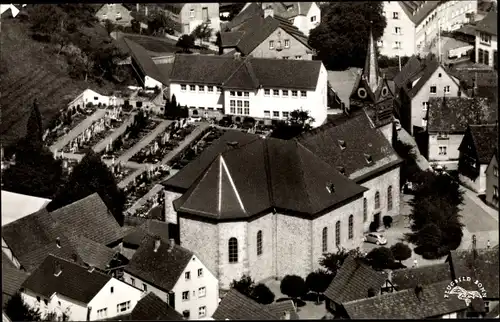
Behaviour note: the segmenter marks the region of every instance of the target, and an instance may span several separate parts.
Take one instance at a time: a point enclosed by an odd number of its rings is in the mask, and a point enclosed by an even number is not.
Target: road
[[[129,117],[120,127],[116,129],[109,135],[103,139],[93,147],[94,152],[99,153],[103,151],[109,143],[110,141],[114,141],[115,140],[121,135],[124,133],[128,125],[132,124],[136,113],[134,111]]]

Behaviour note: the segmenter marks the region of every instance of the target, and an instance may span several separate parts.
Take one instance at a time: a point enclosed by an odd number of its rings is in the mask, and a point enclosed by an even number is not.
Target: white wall
[[[390,57],[394,57],[398,55],[405,56],[410,56],[416,53],[415,42],[415,25],[405,13],[397,1],[383,1],[383,10],[385,14],[387,25],[381,38],[382,44],[378,47],[381,55],[384,55]],[[400,50],[394,47],[396,40],[402,44]],[[395,34],[395,28],[397,27],[401,28],[401,34]],[[393,19],[393,13],[398,12],[398,19]]]
[[[107,106],[118,106],[123,104],[124,102],[123,98],[119,98],[112,96],[108,96],[102,95],[90,89],[87,89],[82,93],[70,103],[68,104],[68,108],[77,107],[79,105],[82,109],[87,103],[91,102],[95,105],[101,104],[101,105],[105,104]]]
[[[161,89],[163,88],[163,84],[159,81],[154,79],[151,77],[146,75],[145,78],[144,83],[144,87],[147,88],[153,88],[157,87]]]
[[[186,84],[186,89],[184,92],[181,88],[181,84],[177,83],[170,83],[170,99],[175,94],[177,102],[182,106],[194,107],[198,109],[202,107],[207,110],[210,107],[217,109],[218,108],[223,108],[224,101],[223,100],[223,94],[217,92],[217,86],[211,85],[204,85]],[[194,92],[190,90],[190,85],[195,85],[195,90]],[[208,92],[208,86],[213,86],[213,92]],[[205,89],[200,91],[200,86]]]
[[[429,162],[437,162],[437,163],[445,161],[453,161],[458,164],[459,155],[459,151],[458,149],[463,139],[464,134],[448,134],[447,139],[438,139],[438,135],[436,133],[432,133],[429,135],[428,150],[428,158]],[[446,155],[439,154],[439,147],[446,147]]]
[[[475,51],[476,63],[480,62],[479,61],[479,49],[482,49],[484,51],[488,51],[489,53],[489,61],[485,64],[492,67],[494,66],[494,55],[496,54],[498,46],[497,40],[497,36],[493,35],[489,35],[492,37],[491,38],[490,44],[484,43],[481,40],[481,34],[480,32],[476,32],[475,45]]]
[[[309,35],[310,31],[310,30],[315,28],[320,24],[321,20],[321,11],[318,5],[314,2],[313,2],[306,17],[305,28],[300,30],[307,36]],[[312,17],[316,17],[316,19],[313,23],[311,20]]]
[[[54,312],[61,317],[64,312],[68,315],[70,321],[87,321],[87,307],[85,303],[78,302],[64,296],[60,294],[53,295],[50,299],[42,296],[29,290],[25,290],[22,294],[24,301],[31,307],[35,308],[39,308],[42,315],[44,317],[47,313]],[[46,306],[43,300],[47,300],[48,304]],[[41,297],[40,298],[40,302],[37,301],[37,296]]]
[[[478,177],[474,180],[473,180],[468,177],[461,174],[459,174],[459,179],[463,184],[479,194],[484,194],[486,191],[486,174],[485,172],[487,168],[488,164],[481,164],[479,173]]]

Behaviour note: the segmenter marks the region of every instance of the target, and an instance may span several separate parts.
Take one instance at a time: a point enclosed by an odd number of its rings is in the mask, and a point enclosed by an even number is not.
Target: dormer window
[[[368,164],[372,164],[373,162],[372,156],[368,154],[364,154],[366,161]]]
[[[334,193],[335,189],[334,184],[332,183],[327,183],[326,188],[329,194],[330,192],[330,194]]]
[[[339,145],[342,151],[343,150],[346,148],[346,142],[343,140],[338,140]]]

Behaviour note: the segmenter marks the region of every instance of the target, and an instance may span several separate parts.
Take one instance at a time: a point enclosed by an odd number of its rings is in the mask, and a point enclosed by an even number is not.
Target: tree
[[[393,146],[398,155],[404,160],[400,168],[401,169],[400,180],[400,188],[408,181],[413,181],[413,178],[421,171],[417,164],[416,165],[415,156],[413,152],[412,153],[413,146],[405,143],[396,139]]]
[[[5,305],[4,311],[9,318],[13,321],[41,321],[41,313],[39,309],[35,309],[30,307],[23,299],[20,293],[16,293],[9,299]]]
[[[319,264],[327,270],[332,276],[332,278],[335,277],[335,276],[345,260],[349,255],[349,254],[345,249],[341,249],[334,253],[329,253],[323,254],[323,255],[319,261]]]
[[[171,33],[171,31],[173,31],[175,27],[175,22],[169,17],[165,15],[165,13],[159,11],[157,12],[156,12],[148,22],[148,28],[152,33],[153,34],[160,33],[164,35],[166,31],[167,32]]]
[[[260,283],[253,287],[253,289],[251,293],[251,297],[256,301],[261,304],[267,305],[273,303],[275,298],[275,294],[264,284]]]
[[[65,186],[57,192],[55,197],[47,206],[47,210],[51,211],[72,203],[97,192],[120,225],[123,226],[123,213],[126,199],[124,193],[117,185],[113,174],[96,153],[90,151],[84,157],[74,168]]]
[[[394,258],[390,249],[386,247],[379,247],[370,251],[365,258],[368,264],[373,268],[377,270],[381,270],[383,269],[390,268],[390,265],[394,262]]]
[[[383,221],[385,228],[390,228],[392,224],[393,220],[394,219],[390,216],[384,216],[383,219]]]
[[[312,128],[311,123],[314,122],[314,118],[309,115],[309,111],[299,110],[295,110],[290,113],[289,117],[286,122],[280,121],[271,133],[271,137],[276,138],[287,140],[291,139],[298,136],[304,132],[309,130]]]
[[[247,275],[243,275],[240,279],[241,280],[233,280],[230,285],[230,288],[233,288],[237,290],[241,293],[250,297],[252,296],[252,292],[254,288],[254,282],[251,277]]]
[[[176,46],[182,48],[182,51],[185,53],[191,53],[190,49],[194,48],[194,38],[190,35],[189,35],[186,34],[181,36],[176,44]]]
[[[328,70],[343,70],[349,67],[363,67],[364,65],[369,35],[370,27],[372,27],[374,40],[375,42],[382,36],[387,23],[383,13],[383,3],[380,1],[363,1],[359,2],[330,2],[323,7],[322,12],[322,17],[319,26],[311,30],[308,41],[310,46],[316,49],[318,57],[322,60]]]
[[[193,38],[194,39],[199,39],[200,41],[200,46],[202,45],[202,41],[207,39],[211,36],[213,29],[209,28],[208,25],[209,24],[202,23],[195,28],[191,34],[191,35]]]
[[[317,294],[317,303],[320,303],[319,298],[320,294],[325,292],[332,280],[332,274],[328,274],[328,272],[320,269],[310,273],[307,277],[305,281],[307,289]]]
[[[286,275],[281,282],[280,287],[280,292],[292,298],[295,303],[297,298],[306,294],[307,290],[305,282],[303,278],[299,276],[295,275]]]
[[[401,263],[402,261],[407,259],[411,257],[412,251],[409,246],[401,242],[399,242],[390,247],[391,253],[392,253],[395,260],[397,260]]]
[[[38,105],[37,99],[35,99],[33,103],[30,116],[28,120],[27,127],[27,136],[34,144],[38,145],[42,145],[43,138],[42,117]]]

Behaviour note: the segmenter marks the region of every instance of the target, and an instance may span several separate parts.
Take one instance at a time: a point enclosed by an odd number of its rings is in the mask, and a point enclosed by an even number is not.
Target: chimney
[[[284,320],[288,320],[292,319],[290,317],[290,313],[289,311],[285,311],[282,318]]]
[[[154,248],[154,252],[157,252],[161,244],[161,239],[158,237],[156,237],[155,240]]]
[[[169,251],[170,251],[174,248],[175,244],[175,240],[172,238],[170,238],[169,241]]]
[[[272,6],[268,5],[264,11],[264,18],[267,18],[269,16],[274,17],[274,11],[272,7]]]
[[[235,52],[234,55],[234,59],[236,60],[240,60],[241,58],[241,53],[239,52]]]
[[[62,273],[62,269],[60,264],[57,260],[54,264],[54,276],[58,276]]]
[[[420,284],[416,286],[415,289],[415,293],[416,297],[420,300],[421,296],[423,292],[423,288]]]
[[[58,236],[56,239],[56,244],[58,248],[61,248],[61,244],[60,239]]]

